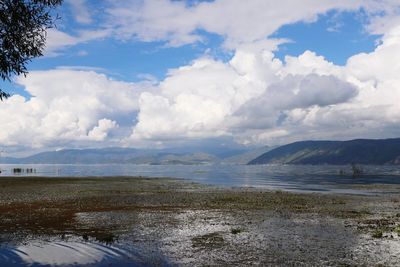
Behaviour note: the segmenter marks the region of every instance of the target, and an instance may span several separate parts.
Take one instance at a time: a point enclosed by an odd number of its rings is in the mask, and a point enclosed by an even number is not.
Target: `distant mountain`
[[[3,164],[17,164],[19,159],[10,157],[3,157],[1,158],[0,159],[0,163]]]
[[[226,164],[237,164],[244,165],[248,163],[250,161],[273,149],[275,147],[270,147],[266,146],[264,147],[258,148],[248,151],[241,153],[240,154],[228,157],[222,160],[221,163]]]
[[[198,152],[193,153],[189,152],[186,153],[182,152],[171,152],[167,150],[155,150],[124,148],[104,148],[102,149],[69,149],[56,151],[44,152],[23,158],[0,158],[0,163],[13,164],[105,164],[109,163],[134,164],[170,165],[175,164],[191,165],[196,164],[211,164],[221,161],[217,156],[211,154]]]
[[[140,157],[131,159],[128,163],[139,164],[163,165],[196,165],[211,164],[219,162],[220,159],[213,155],[205,153],[181,154],[176,154],[161,153],[150,156]]]
[[[220,163],[227,164],[305,164],[319,165],[323,164],[344,165],[352,163],[361,164],[373,164],[380,165],[387,164],[400,165],[400,138],[396,139],[372,140],[362,139],[347,141],[305,141],[293,143],[276,148],[265,147],[252,149],[245,149],[237,147],[227,147],[217,149],[211,147],[204,147],[204,151],[201,151],[201,146],[187,148],[183,147],[157,150],[153,149],[118,148],[86,149],[69,149],[39,153],[28,157],[22,158],[0,157],[0,163],[13,164],[106,164],[110,163],[131,164],[168,165],[178,164],[183,165],[208,164]]]
[[[376,165],[393,164],[400,165],[400,138],[396,139],[388,139],[374,140],[362,139],[347,141],[305,141],[293,143],[276,148],[257,157],[249,162],[250,165],[255,164],[305,164],[318,165],[323,164],[344,165],[352,163]]]
[[[20,159],[20,163],[30,163],[53,164],[89,164],[116,163],[123,162],[130,159],[134,157],[142,156],[143,154],[140,150],[127,148],[105,148],[103,149],[68,149],[56,151],[44,152]]]

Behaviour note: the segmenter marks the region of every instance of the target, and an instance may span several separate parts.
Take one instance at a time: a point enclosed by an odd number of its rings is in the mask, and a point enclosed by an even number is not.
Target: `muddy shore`
[[[365,196],[330,194],[277,192],[252,188],[219,188],[191,183],[180,179],[129,177],[46,178],[42,177],[1,177],[0,182],[0,245],[16,245],[34,240],[80,240],[84,242],[99,242],[107,245],[118,244],[137,248],[142,262],[153,265],[190,266],[224,265],[229,266],[270,265],[279,266],[398,266],[400,262],[400,187],[387,185],[368,186],[362,188],[373,193]]]

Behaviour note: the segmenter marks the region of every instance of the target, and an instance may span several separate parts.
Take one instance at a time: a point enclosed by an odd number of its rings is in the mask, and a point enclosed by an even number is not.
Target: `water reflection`
[[[224,186],[255,187],[261,187],[271,189],[277,189],[293,191],[319,191],[342,192],[341,185],[381,183],[384,184],[400,184],[400,166],[362,166],[364,173],[361,177],[353,178],[351,174],[351,166],[339,166],[325,165],[321,166],[289,165],[255,165],[251,166],[243,165],[194,165],[190,166],[184,165],[141,165],[119,164],[84,165],[44,165],[40,164],[34,165],[6,165],[0,165],[2,171],[1,176],[19,176],[11,171],[15,168],[34,168],[37,172],[28,174],[24,173],[23,175],[36,176],[73,177],[98,176],[135,176],[158,177],[170,177],[188,179],[200,183]]]
[[[92,242],[67,241],[47,242],[38,241],[17,246],[0,246],[0,266],[12,266],[23,267],[30,266],[34,267],[55,266],[121,266],[149,266],[140,260],[140,255],[136,255],[121,248]]]

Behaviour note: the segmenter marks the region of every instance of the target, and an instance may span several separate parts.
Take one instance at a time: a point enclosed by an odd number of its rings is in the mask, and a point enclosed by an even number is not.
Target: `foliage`
[[[34,58],[42,55],[45,46],[46,34],[46,30],[54,26],[54,21],[50,13],[52,9],[61,4],[62,0],[0,0],[0,76],[2,80],[10,80],[11,75],[26,75],[27,71],[26,64]],[[0,89],[0,100],[6,98],[10,95]]]

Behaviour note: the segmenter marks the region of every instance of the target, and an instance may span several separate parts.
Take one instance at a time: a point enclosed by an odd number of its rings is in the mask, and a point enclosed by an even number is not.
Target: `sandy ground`
[[[135,261],[152,265],[203,266],[215,265],[226,266],[400,266],[400,187],[385,185],[362,186],[363,190],[372,194],[365,196],[308,193],[300,194],[262,190],[251,188],[219,188],[206,186],[175,179],[113,177],[97,178],[47,178],[1,177],[0,182],[0,245],[20,245],[35,240],[73,240],[92,241],[128,247],[139,255]]]

